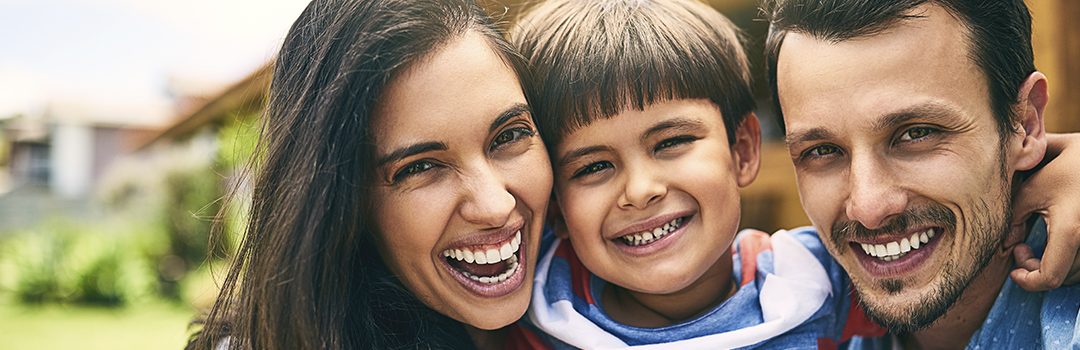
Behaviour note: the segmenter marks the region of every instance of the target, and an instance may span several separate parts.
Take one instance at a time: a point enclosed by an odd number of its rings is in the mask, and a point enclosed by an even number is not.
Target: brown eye
[[[914,127],[904,131],[900,137],[900,141],[915,141],[926,137],[930,135],[936,131],[935,129],[928,127]]]
[[[803,154],[803,158],[819,158],[831,156],[839,153],[840,149],[836,146],[827,144],[813,147],[809,149]]]
[[[432,169],[438,166],[432,162],[424,160],[422,160],[407,165],[395,173],[392,180],[396,183],[400,181]]]
[[[587,165],[574,172],[574,173],[571,177],[572,179],[581,177],[596,173],[614,167],[610,162],[603,161],[592,163]]]
[[[532,137],[535,133],[532,129],[525,127],[517,127],[515,128],[507,129],[499,133],[492,142],[491,149],[494,150],[500,149],[506,145],[516,142],[529,137]]]
[[[679,136],[663,140],[654,147],[654,152],[658,152],[669,148],[676,147],[680,145],[687,144],[697,140],[697,138],[692,136]]]

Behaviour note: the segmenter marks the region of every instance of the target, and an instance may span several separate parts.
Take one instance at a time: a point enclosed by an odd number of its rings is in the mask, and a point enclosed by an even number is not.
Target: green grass
[[[3,335],[0,341],[0,349],[182,349],[187,340],[187,326],[193,314],[190,308],[157,302],[116,309],[54,305],[36,307],[24,306],[13,303],[9,298],[0,298],[5,300],[0,302],[0,331]]]

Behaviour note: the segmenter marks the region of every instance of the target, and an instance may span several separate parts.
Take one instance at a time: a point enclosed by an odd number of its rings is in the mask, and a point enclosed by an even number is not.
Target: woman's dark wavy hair
[[[268,349],[469,348],[474,347],[461,324],[422,305],[388,270],[375,247],[369,185],[373,180],[372,114],[384,88],[397,75],[468,32],[480,33],[523,81],[527,78],[524,62],[498,32],[492,20],[471,0],[313,0],[293,25],[276,60],[257,158],[250,167],[255,170],[252,204],[246,235],[202,331],[194,336],[188,348]]]

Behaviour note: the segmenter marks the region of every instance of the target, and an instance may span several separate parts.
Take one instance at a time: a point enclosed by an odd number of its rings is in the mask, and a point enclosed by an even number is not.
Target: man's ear
[[[550,199],[547,211],[547,215],[546,222],[558,238],[563,239],[568,239],[569,236],[567,227],[559,206],[556,196],[553,194]]]
[[[737,179],[738,186],[745,187],[749,185],[755,180],[760,168],[761,130],[759,121],[755,113],[751,112],[744,119],[736,128],[731,148]]]
[[[1028,76],[1020,88],[1017,98],[1018,103],[1015,109],[1017,116],[1014,125],[1017,129],[1015,131],[1022,138],[1016,154],[1015,163],[1016,170],[1022,171],[1032,169],[1041,162],[1046,151],[1047,144],[1044,123],[1044,111],[1048,101],[1047,81],[1045,76],[1037,71]]]

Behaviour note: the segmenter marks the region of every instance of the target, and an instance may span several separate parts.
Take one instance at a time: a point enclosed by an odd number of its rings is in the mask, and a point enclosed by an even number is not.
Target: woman
[[[535,127],[518,77],[526,77],[523,62],[497,32],[491,20],[471,0],[317,0],[310,3],[289,32],[276,63],[260,148],[248,233],[196,346],[269,349],[346,348],[463,348],[488,345],[490,332],[519,320],[528,305],[539,237],[552,182],[547,155]]]

